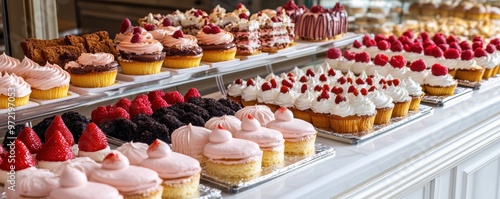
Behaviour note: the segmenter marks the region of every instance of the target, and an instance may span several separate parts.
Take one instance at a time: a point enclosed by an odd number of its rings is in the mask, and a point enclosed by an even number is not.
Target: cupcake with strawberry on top
[[[117,49],[120,54],[118,61],[122,68],[122,73],[130,75],[141,75],[154,74],[159,73],[162,65],[165,58],[165,53],[162,52],[163,48],[160,42],[156,40],[147,38],[142,36],[138,33],[135,33],[130,40],[123,41],[118,44]]]
[[[236,46],[233,42],[235,37],[230,33],[223,30],[218,26],[214,24],[208,24],[198,33],[196,37],[198,41],[199,46],[203,49],[202,61],[213,62],[218,62],[231,60],[235,58],[236,52]]]
[[[437,96],[449,96],[453,95],[458,84],[456,80],[454,80],[452,76],[448,74],[448,68],[440,64],[434,64],[431,68],[431,74],[428,75],[425,79],[425,88],[426,92],[430,95]]]
[[[198,41],[195,36],[189,35],[184,35],[181,30],[176,30],[173,35],[166,35],[161,42],[164,48],[164,52],[166,53],[165,58],[164,67],[169,68],[181,69],[184,68],[190,68],[199,66],[201,60],[203,55],[203,51],[201,47],[198,46]]]
[[[47,137],[48,141],[45,142],[40,150],[37,154],[36,158],[38,162],[38,167],[40,168],[47,169],[53,171],[65,162],[65,161],[75,159],[75,155],[72,151],[70,146],[59,130],[56,130],[51,136]]]

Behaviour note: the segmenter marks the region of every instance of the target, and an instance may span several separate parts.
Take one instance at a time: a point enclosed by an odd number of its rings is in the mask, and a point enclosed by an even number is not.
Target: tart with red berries
[[[195,36],[189,35],[185,35],[181,30],[177,30],[171,35],[166,35],[161,42],[164,48],[164,51],[166,54],[164,65],[164,67],[177,69],[197,67],[199,65],[203,55],[203,49],[198,45],[198,41]]]
[[[223,30],[218,26],[214,24],[208,24],[198,33],[196,37],[198,41],[199,46],[203,49],[202,61],[211,62],[218,62],[232,60],[234,59],[237,51],[236,46],[233,42],[235,37],[230,33]]]

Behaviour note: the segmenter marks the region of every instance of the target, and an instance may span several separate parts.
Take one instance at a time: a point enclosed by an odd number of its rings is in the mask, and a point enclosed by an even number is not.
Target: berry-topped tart
[[[199,66],[203,53],[202,48],[198,46],[198,41],[195,36],[189,35],[184,35],[182,31],[179,30],[174,32],[174,34],[165,36],[161,43],[164,47],[164,51],[166,54],[164,65],[164,67],[169,68],[181,69],[184,68],[190,68]]]
[[[203,49],[202,61],[213,62],[227,61],[235,58],[236,51],[236,45],[233,43],[234,37],[232,34],[223,30],[218,26],[214,24],[208,24],[198,33],[196,37],[198,41],[199,46]]]

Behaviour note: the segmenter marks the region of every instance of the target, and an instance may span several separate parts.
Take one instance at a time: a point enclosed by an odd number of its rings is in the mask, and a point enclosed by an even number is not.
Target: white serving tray
[[[39,103],[41,105],[43,105],[55,103],[72,99],[79,97],[80,95],[74,92],[70,91],[68,91],[68,96],[62,98],[46,100],[40,99],[29,99],[32,101]]]
[[[14,107],[15,109],[13,110],[17,111],[33,107],[39,106],[39,104],[35,102],[31,101],[29,101],[26,105],[18,107]],[[4,114],[9,113],[9,112],[8,108],[4,108],[6,109],[0,109],[0,114]]]
[[[171,76],[171,72],[170,71],[165,69],[166,68],[162,68],[160,72],[160,73],[148,75],[129,75],[121,73],[118,73],[117,75],[117,79],[120,80],[125,81],[129,81],[137,83],[147,82],[156,80],[163,79],[167,78]]]
[[[128,82],[120,81],[116,81],[115,84],[111,85],[111,86],[95,88],[87,88],[70,85],[69,91],[70,90],[76,93],[83,95],[91,93],[100,93],[116,89],[130,85],[134,84],[134,82]]]

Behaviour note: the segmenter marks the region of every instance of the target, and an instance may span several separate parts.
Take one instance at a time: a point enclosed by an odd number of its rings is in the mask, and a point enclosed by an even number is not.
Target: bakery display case
[[[467,70],[442,65],[461,61],[485,64],[500,59],[500,43],[495,34],[484,33],[483,37],[460,37],[457,32],[427,35],[428,43],[445,41],[446,48],[436,45],[429,48],[404,38],[425,40],[419,31],[392,32],[388,35],[367,35],[358,33],[373,33],[388,21],[399,23],[406,15],[408,2],[390,1],[342,2],[347,12],[338,4],[332,9],[315,6],[303,13],[296,10],[289,12],[266,10],[250,15],[243,4],[227,15],[239,12],[237,21],[225,27],[224,17],[216,16],[221,8],[208,13],[195,9],[184,8],[196,18],[220,18],[200,27],[195,24],[170,30],[176,22],[173,17],[134,11],[128,21],[102,10],[88,12],[101,2],[82,0],[77,2],[86,12],[81,14],[91,21],[101,17],[115,17],[113,23],[81,35],[68,35],[59,39],[28,39],[23,41],[20,48],[27,57],[16,64],[32,67],[29,71],[14,67],[6,56],[0,57],[0,69],[24,76],[34,92],[68,79],[67,95],[50,99],[38,96],[27,103],[14,109],[0,109],[0,132],[5,132],[4,145],[15,138],[9,135],[25,124],[32,128],[24,128],[15,144],[20,149],[15,153],[26,159],[26,165],[17,165],[28,171],[36,167],[32,155],[32,150],[39,150],[35,157],[40,168],[52,170],[33,179],[79,177],[78,185],[86,188],[97,185],[90,182],[108,183],[106,196],[112,198],[118,195],[146,195],[171,194],[181,194],[174,197],[205,198],[494,198],[499,197],[500,175],[500,78],[497,64],[484,70],[477,81],[450,75],[455,70]],[[231,59],[215,62],[195,53],[199,48],[205,52],[221,46],[235,49]],[[99,86],[103,82],[92,82],[99,77],[82,76],[77,82],[77,75],[90,74],[78,68],[89,65],[100,68],[99,72],[112,72],[115,77],[104,86]],[[257,42],[268,48],[258,48],[259,54],[252,53],[245,44],[252,42],[238,36],[252,33],[266,36]],[[141,75],[136,74],[137,65],[127,72],[125,64],[153,62],[171,58]],[[303,19],[311,20],[317,15],[333,20],[324,26],[329,32],[321,32],[323,26],[296,25]],[[75,154],[81,158],[84,171],[55,168],[53,162],[72,164]],[[171,173],[188,172],[182,177],[202,184],[176,191],[179,176]],[[193,68],[174,65],[176,53],[198,60]],[[266,150],[276,152],[277,145],[281,146],[282,162],[275,167],[260,166],[266,164],[274,164]],[[166,2],[146,1],[140,6],[161,9],[168,7],[180,8]],[[274,132],[281,136],[245,137],[246,132]],[[345,123],[344,118],[368,118],[370,125],[361,122]],[[380,118],[375,115],[397,105],[399,110]],[[238,37],[240,43],[232,45],[223,41],[226,35]],[[310,105],[301,111],[295,100],[308,94],[302,100]],[[229,159],[217,157],[224,148],[232,148]],[[429,77],[440,85],[419,83],[417,78]],[[453,90],[442,95],[442,83],[449,81]],[[133,5],[138,2],[116,0],[115,11],[122,5]],[[30,182],[29,175],[19,169],[20,182]],[[64,191],[75,183],[62,187],[50,186],[59,193],[72,194]],[[169,41],[182,41],[186,48],[178,50]],[[138,188],[121,186],[122,176],[132,179],[128,184]],[[207,12],[213,7],[204,2],[194,2]],[[160,30],[171,31],[162,35],[162,39],[153,39]],[[303,15],[293,19],[298,23],[284,23],[293,20],[285,14]],[[162,58],[162,51],[155,51],[157,45],[167,49]],[[258,21],[255,29],[251,28],[251,17]],[[206,41],[214,38],[222,41],[215,45]],[[43,78],[35,78],[32,71],[39,71]],[[179,161],[158,161],[173,156]],[[274,91],[272,103],[265,96]],[[364,30],[357,32],[347,31],[347,27]],[[16,192],[7,191],[4,195],[8,198]],[[282,8],[294,8],[289,1]],[[155,184],[163,180],[173,184]],[[149,184],[135,184],[146,179]],[[58,68],[53,64],[65,65],[64,69]],[[145,157],[135,154],[144,150]],[[181,163],[190,169],[182,171]],[[245,92],[256,97],[248,99]],[[114,171],[121,175],[106,175]],[[250,175],[235,178],[230,175]],[[139,45],[148,47],[137,51]],[[262,140],[273,141],[272,146]],[[61,81],[44,81],[56,78]],[[277,30],[277,35],[268,33]],[[487,69],[490,75],[483,76]],[[332,2],[320,1],[324,5]],[[30,138],[37,137],[38,143]]]

